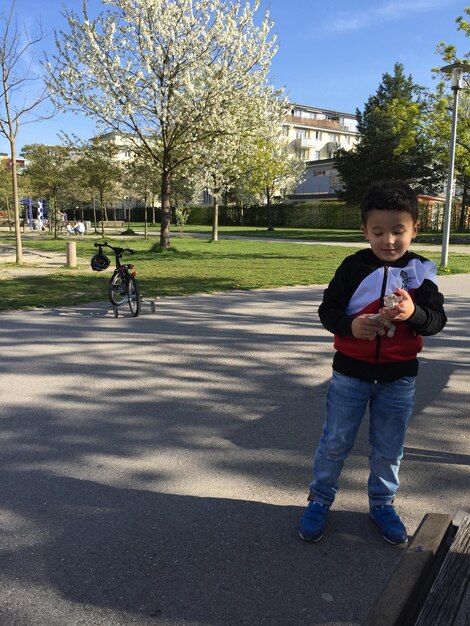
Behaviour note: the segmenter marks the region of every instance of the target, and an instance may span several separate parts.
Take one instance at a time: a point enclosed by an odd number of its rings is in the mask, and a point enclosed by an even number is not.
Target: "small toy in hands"
[[[378,320],[381,325],[378,331],[377,331],[380,336],[384,336],[385,334],[390,338],[394,337],[396,326],[389,320],[384,318],[378,313],[376,314],[372,314],[368,317],[371,319]],[[402,301],[402,297],[396,294],[392,293],[384,296],[384,306],[389,309],[393,309],[395,305]]]

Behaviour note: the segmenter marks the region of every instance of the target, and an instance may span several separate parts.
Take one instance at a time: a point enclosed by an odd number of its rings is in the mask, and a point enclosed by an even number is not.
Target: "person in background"
[[[78,221],[75,223],[74,230],[75,234],[78,235],[82,235],[82,237],[85,233],[85,226],[83,222],[82,221]]]

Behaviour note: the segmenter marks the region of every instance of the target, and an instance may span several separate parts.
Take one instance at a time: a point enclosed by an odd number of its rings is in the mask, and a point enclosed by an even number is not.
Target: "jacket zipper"
[[[379,304],[379,308],[384,307],[384,299],[389,269],[388,266],[384,266],[384,275],[382,283]],[[375,362],[377,365],[380,351],[381,336],[377,334],[376,339]],[[374,382],[376,383],[379,381],[375,380]]]

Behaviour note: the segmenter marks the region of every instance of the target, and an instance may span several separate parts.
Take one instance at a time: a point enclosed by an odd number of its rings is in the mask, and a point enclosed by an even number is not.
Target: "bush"
[[[173,254],[178,251],[174,248],[176,247],[172,246],[170,248],[166,248],[161,245],[160,242],[154,242],[151,247],[151,252],[159,254],[169,254],[169,253]]]
[[[182,206],[180,207],[175,207],[174,211],[174,215],[176,223],[181,229],[185,226],[189,218],[191,211],[190,207]]]

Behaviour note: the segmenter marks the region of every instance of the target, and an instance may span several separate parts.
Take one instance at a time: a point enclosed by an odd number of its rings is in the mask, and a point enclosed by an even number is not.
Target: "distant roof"
[[[354,118],[356,117],[356,113],[351,113],[317,107],[295,103],[289,103],[289,107],[298,107],[310,111],[315,112],[319,112],[334,115],[346,116]]]
[[[421,200],[431,202],[445,202],[445,198],[441,197],[424,194],[418,194],[417,196],[419,200]]]

